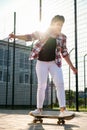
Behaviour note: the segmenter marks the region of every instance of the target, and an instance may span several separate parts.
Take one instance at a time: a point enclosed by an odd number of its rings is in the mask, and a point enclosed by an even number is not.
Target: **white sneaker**
[[[38,109],[34,109],[36,110],[29,112],[30,115],[41,115],[42,113],[43,112]]]
[[[69,111],[65,110],[63,112],[61,111],[59,115],[59,117],[66,117],[75,115],[74,112]]]

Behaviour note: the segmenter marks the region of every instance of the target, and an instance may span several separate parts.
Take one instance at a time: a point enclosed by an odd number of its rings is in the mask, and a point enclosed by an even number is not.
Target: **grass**
[[[79,112],[87,112],[87,108],[81,107],[79,107]],[[67,106],[67,109],[72,111],[76,111],[76,108],[68,108]],[[59,108],[57,107],[53,107],[53,110],[59,110]]]

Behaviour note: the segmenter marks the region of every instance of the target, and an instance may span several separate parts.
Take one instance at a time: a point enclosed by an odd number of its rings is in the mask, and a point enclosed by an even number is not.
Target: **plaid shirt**
[[[57,67],[61,67],[62,63],[61,58],[61,54],[63,58],[68,55],[66,44],[66,36],[64,34],[60,34],[56,39],[56,44],[55,55],[56,53],[55,58],[55,63],[59,66]],[[32,51],[29,58],[30,60],[37,59],[38,59],[39,53],[44,45],[43,41],[42,43],[40,39],[43,34],[39,32],[34,32],[34,33],[26,35],[28,40],[31,41],[37,40],[37,39],[39,40],[35,43],[37,44],[34,44]]]

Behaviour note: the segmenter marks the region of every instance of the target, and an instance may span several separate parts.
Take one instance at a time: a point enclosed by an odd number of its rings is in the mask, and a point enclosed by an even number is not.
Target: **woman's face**
[[[63,26],[63,22],[61,21],[57,21],[59,22],[54,22],[51,26],[51,30],[53,35],[56,36],[60,34]]]

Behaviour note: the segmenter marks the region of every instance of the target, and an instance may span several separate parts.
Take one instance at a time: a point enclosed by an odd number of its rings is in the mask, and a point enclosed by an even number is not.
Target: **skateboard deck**
[[[46,114],[46,113],[43,114],[42,115],[33,115],[33,114],[28,114],[32,116],[35,118],[33,119],[33,123],[37,123],[37,122],[43,123],[43,118],[57,119],[57,123],[59,126],[60,124],[65,124],[65,120],[70,120],[73,119],[75,117],[75,114],[72,114],[72,116],[59,117],[57,114],[56,115],[51,113],[51,114]],[[52,115],[51,114],[52,114]]]

